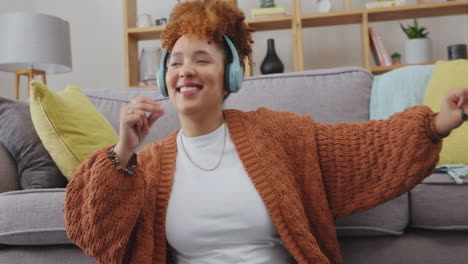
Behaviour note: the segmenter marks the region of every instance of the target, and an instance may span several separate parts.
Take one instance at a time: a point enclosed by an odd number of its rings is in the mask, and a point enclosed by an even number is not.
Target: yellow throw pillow
[[[118,141],[118,135],[106,118],[102,115],[82,92],[76,86],[68,85],[63,92],[57,93],[49,89],[43,84],[37,81],[30,82],[31,90],[31,99],[30,108],[33,125],[43,144],[62,173],[69,180],[71,180],[73,173],[87,155],[106,146],[114,144]]]
[[[432,110],[436,112],[440,111],[440,108],[443,97],[450,88],[468,87],[468,60],[457,60],[453,61],[441,61],[437,62],[425,92],[424,104],[429,106]],[[438,165],[457,164],[463,164],[468,165],[468,145],[466,144],[468,136],[468,124],[463,124],[462,126],[452,132],[448,137],[443,140],[443,144]]]

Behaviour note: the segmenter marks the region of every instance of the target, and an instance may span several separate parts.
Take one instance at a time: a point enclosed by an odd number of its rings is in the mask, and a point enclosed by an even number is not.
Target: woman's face
[[[189,37],[184,35],[178,39],[173,48],[168,63],[168,70],[166,76],[166,81],[169,97],[171,102],[180,114],[187,116],[200,115],[213,113],[213,111],[222,111],[222,106],[223,98],[226,94],[224,87],[224,68],[225,54],[218,44],[214,43],[209,43],[208,40]]]

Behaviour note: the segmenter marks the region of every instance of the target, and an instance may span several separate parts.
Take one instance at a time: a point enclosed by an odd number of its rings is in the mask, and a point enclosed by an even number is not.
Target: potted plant
[[[407,36],[408,38],[405,42],[405,62],[408,64],[426,63],[432,61],[431,48],[431,42],[429,38],[427,38],[428,32],[425,27],[420,27],[416,19],[414,19],[413,25],[409,25],[405,28],[401,23],[400,25],[403,31]]]
[[[392,61],[392,65],[396,65],[401,64],[401,57],[400,53],[396,52],[392,53],[391,57]]]

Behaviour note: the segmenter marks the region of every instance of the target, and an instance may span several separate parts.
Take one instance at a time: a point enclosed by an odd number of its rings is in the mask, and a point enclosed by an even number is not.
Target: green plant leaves
[[[419,27],[419,25],[416,18],[415,20],[414,18],[413,26],[409,25],[406,27],[404,27],[400,22],[400,25],[403,31],[407,36],[409,39],[422,38],[426,38],[429,33],[425,27]]]

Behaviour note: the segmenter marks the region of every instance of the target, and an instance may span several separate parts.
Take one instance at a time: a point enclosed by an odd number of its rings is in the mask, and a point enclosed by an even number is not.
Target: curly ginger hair
[[[176,5],[172,11],[171,18],[166,28],[161,35],[162,47],[171,50],[179,38],[184,35],[189,35],[207,39],[215,43],[223,43],[223,35],[228,36],[232,41],[238,53],[240,61],[244,66],[244,60],[247,56],[251,63],[252,42],[252,32],[255,31],[245,23],[245,15],[240,9],[233,4],[227,1],[217,0],[198,0],[194,1],[183,2]]]

